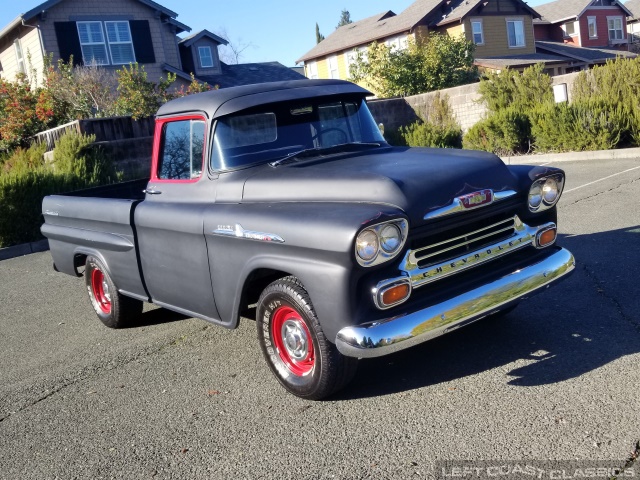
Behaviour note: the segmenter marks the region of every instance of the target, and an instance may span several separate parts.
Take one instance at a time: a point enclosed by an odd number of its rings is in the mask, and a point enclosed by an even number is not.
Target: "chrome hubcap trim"
[[[298,321],[292,320],[286,320],[282,327],[281,333],[284,345],[287,352],[291,358],[297,361],[305,359],[308,354],[308,350],[309,340],[305,330],[301,326]]]

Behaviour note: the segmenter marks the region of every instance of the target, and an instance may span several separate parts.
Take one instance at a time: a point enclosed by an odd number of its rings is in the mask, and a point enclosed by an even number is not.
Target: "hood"
[[[333,202],[380,203],[395,206],[405,211],[414,225],[422,223],[426,212],[435,208],[449,205],[455,197],[485,189],[491,189],[496,192],[510,189],[517,190],[517,181],[500,159],[492,154],[476,151],[421,148],[389,148],[375,153],[371,151],[357,154],[337,155],[316,159],[305,159],[298,162],[274,167],[264,166],[244,182],[242,202]]]

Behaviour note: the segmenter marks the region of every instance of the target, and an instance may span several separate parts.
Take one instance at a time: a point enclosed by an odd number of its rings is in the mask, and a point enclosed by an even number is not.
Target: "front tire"
[[[102,262],[95,257],[89,256],[86,261],[85,274],[85,281],[89,296],[90,301],[98,317],[104,325],[110,328],[123,328],[129,326],[141,315],[143,307],[143,302],[123,295],[119,293]]]
[[[318,400],[326,397],[344,387],[354,377],[357,367],[357,359],[346,357],[337,350],[334,344],[328,341],[317,318],[308,294],[300,282],[294,277],[286,277],[270,284],[263,292],[257,306],[257,321],[258,339],[264,356],[273,373],[286,390],[299,397],[312,400]]]

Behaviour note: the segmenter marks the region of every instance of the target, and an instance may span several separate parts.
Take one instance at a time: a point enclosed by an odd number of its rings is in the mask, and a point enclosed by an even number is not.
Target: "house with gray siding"
[[[238,66],[224,64],[218,57],[218,47],[227,44],[226,40],[206,30],[184,37],[179,35],[189,33],[191,28],[177,20],[179,14],[151,0],[48,0],[14,19],[11,23],[0,30],[0,77],[11,80],[19,73],[31,74],[32,69],[40,78],[46,57],[51,54],[54,64],[60,59],[67,61],[72,58],[75,65],[99,65],[107,69],[116,70],[132,63],[143,65],[150,81],[156,82],[170,73],[176,74],[179,84],[190,83],[192,74],[199,80],[205,81],[209,78],[217,78],[219,87],[260,81],[260,75],[251,75],[246,81],[237,74],[227,81],[224,72],[234,72]],[[299,79],[305,77],[276,62],[252,64],[258,71],[265,69],[265,78],[283,80]],[[30,79],[38,84],[43,78]]]

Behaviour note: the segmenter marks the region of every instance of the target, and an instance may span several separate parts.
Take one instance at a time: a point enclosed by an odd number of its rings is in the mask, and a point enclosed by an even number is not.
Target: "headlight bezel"
[[[527,205],[530,212],[535,213],[539,213],[554,207],[558,202],[561,197],[564,188],[565,178],[563,174],[559,173],[552,174],[543,176],[537,179],[531,184],[527,197]],[[557,192],[554,199],[550,200],[546,198],[550,188],[555,188],[556,192]],[[532,204],[531,198],[539,197],[539,201],[537,201]],[[539,189],[539,193],[535,193],[533,192]],[[548,187],[546,191],[544,187]]]
[[[391,220],[368,226],[360,231],[356,236],[354,246],[354,252],[357,263],[364,267],[370,267],[384,263],[396,257],[402,250],[407,240],[409,227],[407,219],[402,218]],[[359,251],[360,237],[370,233],[376,234],[377,242],[377,252],[371,259],[367,260],[361,257]],[[395,248],[387,251],[383,246],[382,232],[390,226],[396,228],[400,236],[399,241]]]

